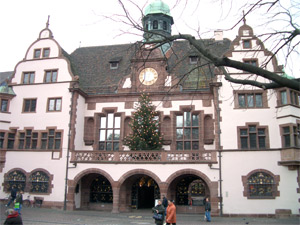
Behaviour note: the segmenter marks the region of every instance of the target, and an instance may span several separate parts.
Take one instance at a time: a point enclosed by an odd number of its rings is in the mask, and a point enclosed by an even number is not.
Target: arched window
[[[48,175],[44,172],[40,171],[36,171],[30,175],[29,180],[31,184],[30,192],[43,193],[48,193],[49,187],[49,180],[50,180]]]
[[[113,194],[112,187],[110,183],[105,177],[100,175],[92,181],[90,188],[90,202],[95,202],[112,203],[113,201]]]
[[[248,174],[248,176],[243,176],[244,190],[244,196],[246,196],[251,199],[265,199],[274,198],[279,195],[279,190],[278,192],[277,187],[279,183],[279,176],[275,176],[270,172],[263,170],[257,170],[259,171],[254,171]]]
[[[167,22],[165,21],[163,21],[163,30],[167,30]]]
[[[9,191],[14,187],[18,190],[20,190],[24,191],[25,189],[26,180],[26,176],[23,172],[19,170],[16,170],[9,173],[5,180],[6,190]]]
[[[158,29],[158,22],[159,21],[155,20],[153,22],[153,29]]]

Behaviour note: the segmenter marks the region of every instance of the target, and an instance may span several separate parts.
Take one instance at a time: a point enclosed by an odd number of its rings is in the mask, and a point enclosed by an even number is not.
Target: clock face
[[[158,77],[158,74],[156,70],[152,68],[146,68],[142,70],[139,75],[139,79],[142,84],[147,85],[151,85],[155,83]]]

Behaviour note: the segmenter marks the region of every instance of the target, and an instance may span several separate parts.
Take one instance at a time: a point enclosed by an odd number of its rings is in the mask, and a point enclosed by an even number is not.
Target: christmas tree
[[[149,97],[149,94],[143,93],[140,97],[136,110],[133,115],[133,118],[129,125],[133,132],[124,138],[124,144],[129,146],[130,150],[160,150],[162,146],[162,138],[159,129],[159,120],[156,112]]]

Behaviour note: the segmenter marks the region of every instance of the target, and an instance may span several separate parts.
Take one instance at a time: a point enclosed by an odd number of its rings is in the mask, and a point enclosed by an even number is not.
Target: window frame
[[[58,69],[53,69],[49,70],[45,70],[44,75],[44,83],[55,83],[57,82],[58,74]],[[48,73],[50,73],[50,77],[49,81],[47,81]],[[52,78],[54,77],[53,74],[56,73],[55,79]]]
[[[300,121],[298,121],[294,124],[293,123],[285,124],[281,124],[280,127],[280,132],[281,138],[282,148],[295,148],[293,147],[299,148],[300,146]],[[289,130],[289,132],[284,132],[287,130],[284,128],[288,128]],[[287,139],[285,138],[289,137],[289,139]],[[287,140],[288,140],[288,144],[287,145]]]
[[[50,56],[50,48],[43,48],[42,51],[42,58],[49,58]],[[46,54],[47,53],[49,54]]]
[[[22,75],[22,82],[20,83],[25,84],[31,84],[35,83],[35,72],[33,71],[25,71],[27,72],[23,72]],[[28,81],[27,78],[27,74],[28,76]]]
[[[37,149],[39,141],[39,134],[38,132],[33,130],[34,129],[26,129],[23,131],[18,131],[18,149],[21,150],[33,150]]]
[[[245,64],[250,64],[250,65],[258,67],[259,66],[258,62],[258,58],[244,58],[243,61]],[[247,71],[246,73],[248,73]]]
[[[300,108],[300,92],[287,88],[281,88],[277,90],[277,103],[278,107],[290,105],[296,107]],[[284,96],[283,94],[284,92]]]
[[[269,108],[268,106],[267,91],[255,90],[235,90],[233,91],[234,99],[234,109],[260,109]],[[240,105],[239,96],[242,96],[240,95],[245,95],[245,106],[243,107]],[[247,97],[251,95],[253,95],[253,107],[248,107],[248,99]],[[257,101],[256,97],[257,95],[261,95],[261,101],[262,105],[261,107],[257,107]]]
[[[201,149],[202,149],[203,141],[202,135],[203,137],[202,130],[203,122],[202,115],[201,111],[191,110],[187,110],[183,109],[182,111],[178,112],[175,113],[174,118],[174,147],[175,151],[197,151]],[[185,113],[190,113],[190,125],[186,124],[185,123]],[[193,126],[193,115],[197,115],[198,119],[198,124],[197,126]],[[182,116],[182,126],[178,126],[177,124],[177,120],[178,116]],[[178,139],[178,135],[177,130],[180,130],[178,129],[182,129],[182,138]],[[193,129],[194,129],[196,128],[198,129],[198,133],[197,138],[194,137],[197,137],[193,135]],[[192,148],[195,146],[192,144],[196,144],[196,141],[198,144],[198,148]],[[180,146],[178,144],[180,141],[182,144],[182,149],[179,149]],[[186,149],[185,144],[187,144],[190,143],[190,147],[189,149],[188,145]],[[190,132],[186,133],[185,132],[186,130],[190,130]],[[191,137],[186,137],[186,136],[190,136]]]
[[[263,200],[268,199],[275,199],[275,198],[280,196],[280,191],[278,191],[279,181],[280,181],[280,177],[279,175],[275,175],[271,172],[267,170],[263,169],[258,169],[250,172],[245,176],[242,176],[242,182],[244,187],[243,196],[248,198],[249,199]],[[251,177],[258,173],[263,173],[273,178],[272,192],[272,196],[251,196],[251,194],[249,190],[249,184],[248,182]]]
[[[0,149],[4,149],[6,136],[6,132],[2,131],[0,131]]]
[[[8,132],[7,139],[7,149],[13,149],[15,148],[16,140],[16,131],[12,132]]]
[[[197,64],[199,61],[199,57],[197,56],[189,56],[189,63],[192,64]]]
[[[118,69],[119,65],[119,61],[111,61],[110,64],[110,69],[114,70],[112,69]]]
[[[36,49],[34,49],[33,58],[35,59],[39,59],[41,57],[42,49],[40,48]]]
[[[22,113],[36,113],[37,101],[37,99],[35,98],[32,98],[28,99],[23,99],[23,104]],[[27,111],[26,109],[27,101],[31,101],[29,103],[29,110]],[[35,101],[34,111],[32,108],[33,101]]]
[[[251,39],[244,39],[242,40],[243,42],[243,49],[251,49],[252,48],[252,44]],[[245,44],[247,43],[250,45]]]
[[[113,151],[120,151],[121,149],[121,141],[122,121],[122,117],[121,113],[120,113],[110,110],[103,113],[98,114],[97,133],[97,150],[100,151],[104,151],[108,152]],[[112,115],[112,126],[109,125],[110,121],[109,120],[109,115]],[[116,120],[117,116],[119,119],[119,127],[116,127]],[[109,132],[112,135],[112,139],[108,139],[108,136]],[[107,148],[108,144],[112,144],[110,149]],[[118,139],[114,139],[116,135],[120,135]],[[116,134],[116,131],[119,131],[119,134]],[[118,145],[118,149],[114,147]],[[105,127],[102,123],[105,122]],[[101,118],[107,118],[105,119],[101,120],[103,119]],[[103,135],[104,132],[104,137]]]
[[[158,20],[153,20],[152,25],[152,29],[155,30],[159,29]]]
[[[60,150],[62,149],[63,139],[63,132],[62,130],[58,130],[55,128],[49,128],[45,131],[42,131],[40,135],[40,149],[45,150]],[[59,147],[56,146],[59,145]],[[59,137],[58,135],[59,133]]]
[[[1,103],[0,108],[1,112],[8,112],[9,110],[9,99],[5,98],[0,98],[0,102],[1,100],[0,105]],[[3,103],[6,102],[6,104]]]
[[[49,99],[48,97],[47,106],[47,112],[61,112],[62,110],[62,97],[50,97]],[[55,108],[51,109],[50,110],[50,105],[53,100],[54,100],[54,104],[53,107]],[[58,102],[59,99],[60,101],[60,103],[59,103]],[[57,109],[58,105],[59,104],[59,108],[58,107]]]
[[[258,123],[246,123],[246,125],[244,126],[238,126],[237,129],[237,136],[238,148],[241,150],[265,150],[270,148],[269,134],[268,127],[267,125],[263,126]],[[256,147],[251,147],[251,135],[255,134]],[[247,148],[243,147],[243,143],[242,138],[247,138]],[[263,137],[264,137],[264,147],[260,147],[260,138]],[[264,129],[264,135],[260,134],[259,135],[259,130],[262,130],[260,129]],[[256,132],[253,132],[250,128],[255,126]],[[242,132],[243,130],[247,130],[247,134],[242,134]]]

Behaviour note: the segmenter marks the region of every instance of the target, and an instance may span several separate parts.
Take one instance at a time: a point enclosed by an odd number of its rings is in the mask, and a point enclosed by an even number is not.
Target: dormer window
[[[251,41],[249,40],[243,40],[243,48],[246,49],[250,49],[251,47]]]
[[[41,49],[35,49],[34,52],[34,58],[40,58],[41,53]]]
[[[43,51],[43,58],[48,58],[50,54],[50,48],[44,48]]]
[[[198,56],[191,56],[189,57],[190,61],[190,64],[197,64],[198,62]]]
[[[109,61],[110,65],[110,69],[118,69],[120,61],[121,61],[122,57],[117,57],[115,58],[114,58]]]
[[[110,69],[117,69],[119,64],[119,62],[110,62]]]

